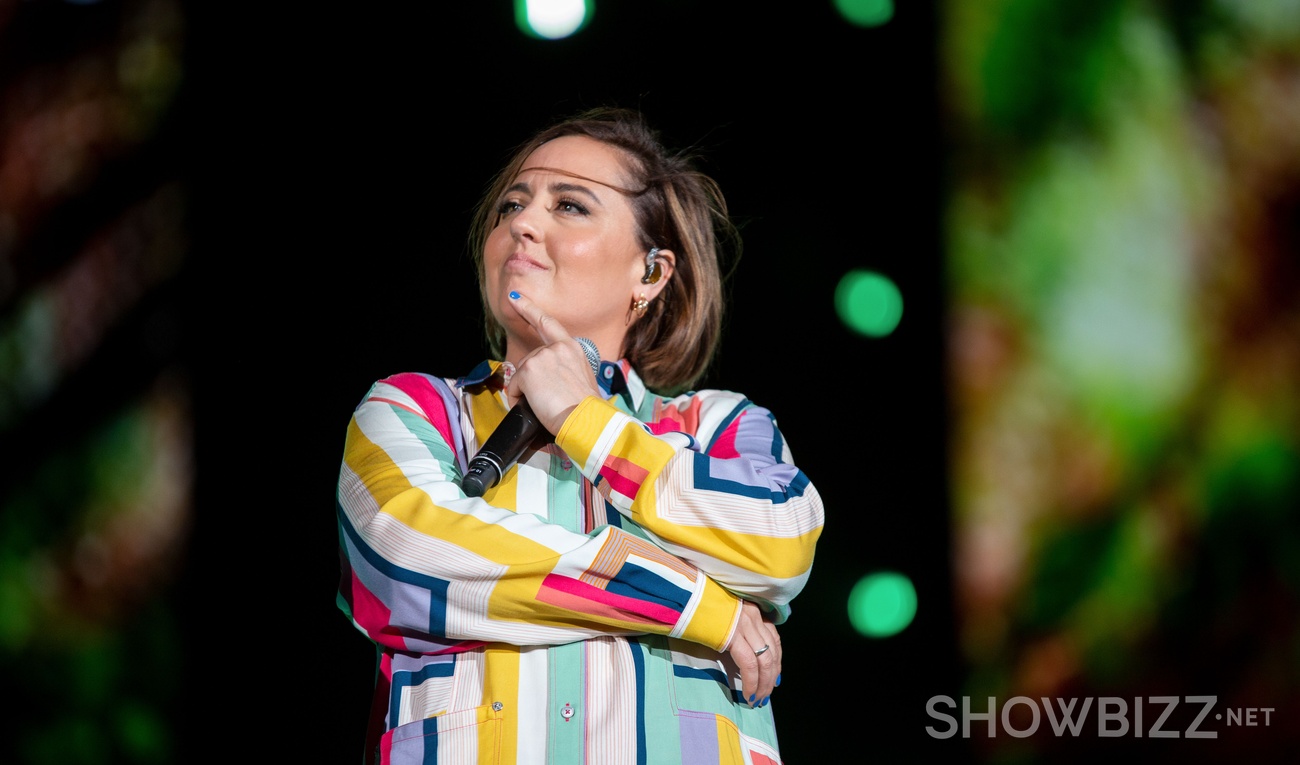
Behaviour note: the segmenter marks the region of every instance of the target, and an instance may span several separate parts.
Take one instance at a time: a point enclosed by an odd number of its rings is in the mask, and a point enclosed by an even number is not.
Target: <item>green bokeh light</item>
[[[857,26],[868,27],[880,26],[891,20],[894,12],[893,0],[834,0],[834,5],[837,11],[849,22]]]
[[[881,571],[863,576],[851,590],[848,602],[848,612],[851,624],[862,635],[875,638],[891,636],[906,628],[913,620],[917,607],[917,598],[914,586],[908,577],[897,572]]]
[[[552,40],[564,39],[577,33],[589,23],[594,10],[594,0],[514,0],[516,26],[529,37]]]
[[[896,285],[887,276],[871,271],[858,269],[846,273],[838,283],[835,294],[835,309],[841,321],[855,332],[871,337],[882,337],[893,332],[901,319],[903,308],[902,296]]]

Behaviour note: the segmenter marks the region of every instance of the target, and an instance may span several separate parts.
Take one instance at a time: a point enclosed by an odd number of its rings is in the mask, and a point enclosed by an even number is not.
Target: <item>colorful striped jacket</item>
[[[647,390],[627,363],[602,362],[599,375],[607,399],[589,397],[570,414],[553,443],[526,453],[484,497],[469,498],[458,485],[469,458],[507,413],[499,362],[486,362],[458,381],[410,372],[376,382],[355,410],[348,428],[336,498],[342,570],[337,606],[379,650],[377,679],[365,763],[541,763],[603,765],[646,763],[780,763],[772,704],[753,709],[741,699],[739,674],[725,649],[737,621],[741,597],[757,602],[781,624],[809,575],[824,516],[819,494],[796,466],[771,414],[733,392],[709,389],[666,399]]]

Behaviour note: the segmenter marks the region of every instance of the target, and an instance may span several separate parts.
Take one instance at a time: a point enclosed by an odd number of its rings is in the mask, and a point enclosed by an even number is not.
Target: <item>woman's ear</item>
[[[652,300],[662,291],[673,274],[675,266],[675,254],[669,250],[656,248],[654,252],[654,264],[647,267],[646,273],[642,280],[647,298]]]

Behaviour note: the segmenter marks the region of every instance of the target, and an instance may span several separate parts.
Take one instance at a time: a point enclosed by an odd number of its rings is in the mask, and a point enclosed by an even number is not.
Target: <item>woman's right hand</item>
[[[506,389],[512,406],[521,397],[526,397],[530,408],[550,433],[556,434],[571,411],[589,395],[601,396],[591,365],[582,347],[559,322],[524,295],[516,293],[512,297],[512,303],[518,312],[536,331],[541,343],[515,364],[515,371]]]
[[[730,642],[726,649],[741,672],[743,698],[753,707],[764,706],[779,681],[782,667],[782,649],[779,635],[775,625],[765,617],[760,608],[751,601],[745,600],[742,604],[741,612],[736,629]]]

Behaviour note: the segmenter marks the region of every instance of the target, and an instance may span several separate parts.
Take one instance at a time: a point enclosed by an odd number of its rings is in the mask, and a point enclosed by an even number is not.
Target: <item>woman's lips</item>
[[[506,270],[521,271],[545,270],[545,266],[539,262],[522,253],[515,253],[508,258],[505,264]]]

